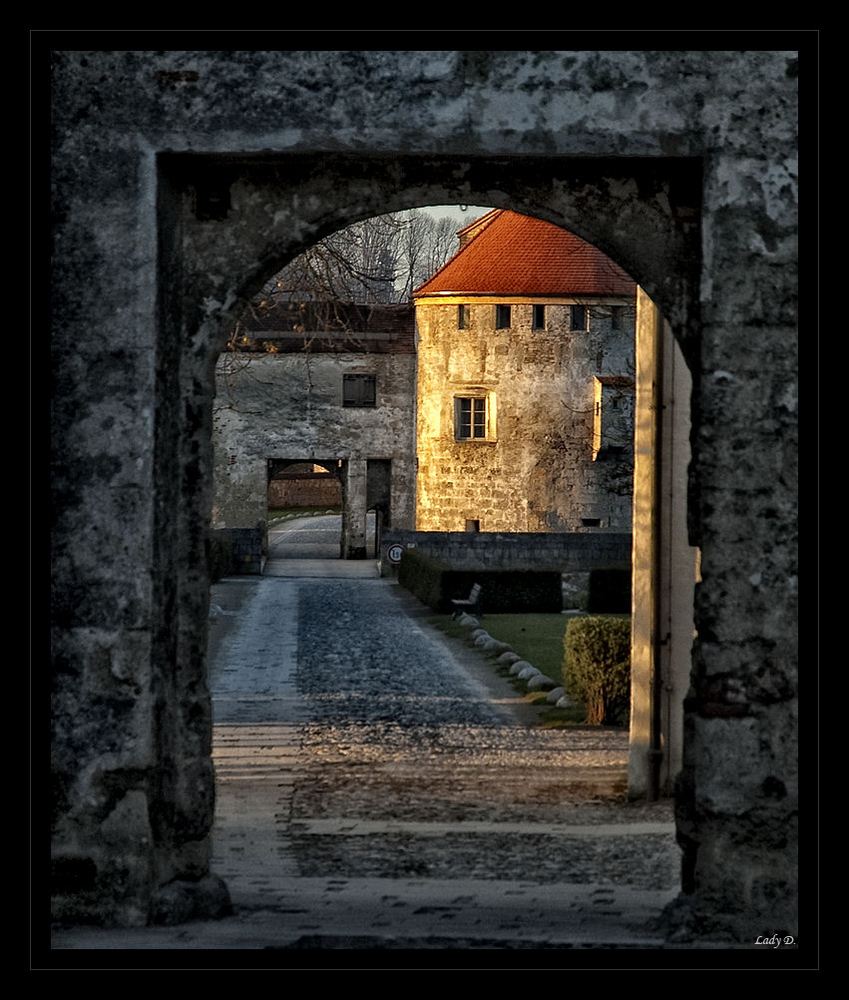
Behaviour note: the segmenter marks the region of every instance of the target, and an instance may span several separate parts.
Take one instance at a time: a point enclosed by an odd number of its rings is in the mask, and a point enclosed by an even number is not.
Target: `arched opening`
[[[182,460],[200,469],[210,469],[211,384],[215,361],[246,298],[305,245],[334,227],[366,216],[373,205],[388,202],[400,208],[427,202],[498,203],[569,228],[625,264],[638,280],[663,301],[685,347],[692,347],[693,331],[686,325],[695,301],[692,293],[698,216],[698,169],[691,163],[616,163],[616,180],[605,172],[609,164],[565,164],[561,161],[526,164],[480,161],[461,164],[468,175],[477,175],[477,184],[459,195],[441,180],[447,165],[443,162],[406,162],[402,166],[413,176],[387,180],[366,157],[334,162],[324,177],[312,163],[308,179],[302,176],[304,161],[282,164],[270,172],[268,162],[230,164],[178,156],[164,164],[161,214],[164,222],[180,219],[180,227],[162,225],[165,243],[170,233],[182,232],[180,243],[163,247],[163,260],[181,260],[183,284],[169,290],[175,298],[162,304],[162,348],[171,356],[180,353],[179,382],[164,380],[159,391],[190,418],[178,422],[180,441],[164,434],[163,445],[177,450]],[[170,562],[170,552],[163,548],[160,571],[166,566],[171,574],[161,599],[175,588],[181,591],[182,627],[179,640],[202,646],[203,616],[186,613],[193,606],[201,612],[205,584],[197,524],[188,518],[162,525],[164,536],[182,536],[173,548],[193,556],[177,567]],[[208,480],[202,475],[182,479],[184,510],[196,512],[208,507],[211,499]],[[218,190],[215,205],[230,204],[212,218],[198,210],[198,193],[207,185]],[[318,192],[304,217],[290,207],[303,185]],[[281,206],[270,220],[265,209],[270,199]],[[168,267],[162,281],[166,293],[172,268]],[[175,315],[180,319],[179,332],[173,329]]]
[[[691,861],[685,910],[695,940],[701,924],[748,946],[765,922],[796,934],[798,809],[796,401],[798,294],[797,134],[798,74],[811,63],[787,51],[382,52],[57,51],[50,54],[55,176],[51,220],[55,226],[51,496],[53,500],[54,914],[59,918],[138,923],[152,918],[164,893],[190,900],[207,870],[213,782],[206,682],[205,512],[209,509],[211,363],[239,310],[264,279],[323,234],[378,212],[428,203],[479,203],[518,210],[565,227],[600,247],[632,273],[667,318],[695,381],[688,533],[703,555],[677,823]]]

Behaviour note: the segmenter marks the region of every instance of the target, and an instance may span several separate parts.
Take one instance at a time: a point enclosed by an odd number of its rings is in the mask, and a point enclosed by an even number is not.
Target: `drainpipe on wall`
[[[650,697],[651,703],[648,758],[649,768],[647,797],[651,802],[660,798],[661,770],[663,759],[662,711],[663,677],[662,652],[667,639],[663,637],[661,587],[663,576],[661,561],[664,551],[661,538],[663,486],[663,426],[664,404],[663,377],[664,356],[663,343],[663,320],[656,306],[653,310],[654,367],[652,393],[653,432],[652,451],[653,499],[651,515],[652,549],[651,574],[652,616]]]

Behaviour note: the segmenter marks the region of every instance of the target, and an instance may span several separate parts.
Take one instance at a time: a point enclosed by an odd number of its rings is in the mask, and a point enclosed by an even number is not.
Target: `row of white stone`
[[[464,613],[459,618],[459,625],[471,628],[474,642],[485,654],[495,657],[497,662],[508,667],[509,674],[525,682],[528,691],[536,691],[547,690],[546,701],[560,708],[571,707],[574,703],[566,696],[564,688],[556,685],[554,681],[527,661],[522,659],[509,645],[494,638],[481,626],[479,620],[474,616]]]
[[[269,525],[275,524],[292,519],[308,517],[317,517],[329,515],[339,515],[339,510],[328,509],[323,512],[306,510],[302,512],[294,511],[268,520]]]

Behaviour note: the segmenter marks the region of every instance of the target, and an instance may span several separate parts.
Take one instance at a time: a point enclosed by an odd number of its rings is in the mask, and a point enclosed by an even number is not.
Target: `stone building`
[[[633,455],[635,284],[631,278],[602,252],[571,233],[541,220],[496,208],[460,231],[460,251],[414,293],[418,343],[416,528],[425,531],[533,532],[599,530],[630,532]]]
[[[544,219],[596,245],[630,274],[664,316],[692,377],[686,517],[687,542],[701,553],[697,588],[668,562],[671,586],[692,604],[697,635],[688,655],[689,681],[681,719],[683,766],[676,785],[676,822],[683,853],[681,894],[668,928],[700,945],[727,941],[749,950],[763,933],[791,934],[808,956],[815,953],[815,912],[800,909],[799,887],[817,883],[816,864],[799,874],[799,824],[816,820],[816,805],[799,812],[799,713],[816,702],[798,695],[816,671],[798,671],[799,550],[798,545],[798,146],[800,78],[816,94],[817,33],[789,32],[733,35],[725,50],[640,50],[363,50],[341,51],[99,50],[96,35],[35,32],[31,68],[40,81],[32,111],[50,144],[52,239],[42,261],[51,276],[51,501],[52,894],[54,919],[136,925],[163,918],[163,903],[180,891],[194,917],[217,912],[220,884],[209,863],[214,794],[206,655],[209,594],[205,544],[212,502],[214,367],[245,303],[282,267],[325,235],[368,216],[431,204],[485,204]]]
[[[285,302],[243,314],[238,335],[219,359],[213,438],[215,446],[212,528],[240,531],[263,545],[270,485],[306,463],[339,480],[343,517],[340,555],[344,558],[366,557],[366,511],[375,511],[378,537],[383,527],[409,528],[413,525],[415,352],[412,307],[334,303],[329,312],[310,302],[301,306]],[[242,556],[252,568],[261,568],[262,554],[249,551]],[[335,495],[325,488],[319,495],[331,502]]]

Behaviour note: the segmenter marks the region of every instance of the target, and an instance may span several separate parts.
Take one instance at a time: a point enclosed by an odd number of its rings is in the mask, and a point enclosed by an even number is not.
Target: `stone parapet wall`
[[[381,539],[381,571],[389,574],[395,564],[389,557],[389,551],[393,546],[416,547],[456,569],[471,570],[558,570],[562,572],[578,572],[604,568],[626,569],[630,566],[631,538],[629,533],[578,532],[562,533],[486,533],[464,532],[422,532],[394,530],[384,532]]]
[[[232,564],[231,573],[238,575],[252,575],[261,574],[267,555],[267,537],[265,526],[261,524],[253,528],[235,528],[215,529],[214,534],[222,536],[229,540],[232,553]]]

